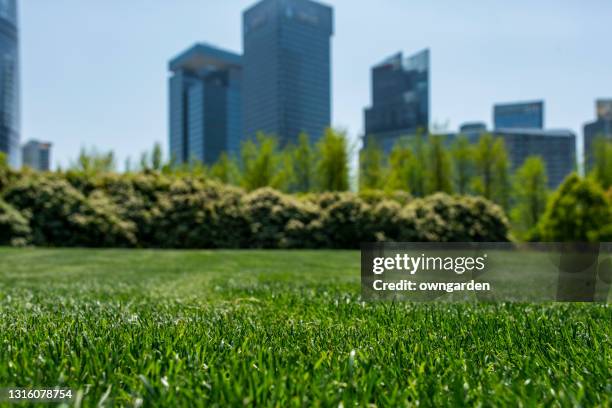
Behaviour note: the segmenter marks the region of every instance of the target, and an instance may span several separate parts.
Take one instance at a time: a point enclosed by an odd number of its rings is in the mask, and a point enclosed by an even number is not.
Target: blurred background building
[[[204,44],[196,44],[170,61],[169,68],[171,75],[169,82],[169,116],[170,154],[176,164],[194,161],[210,164],[216,162],[221,153],[238,154],[243,133],[242,118],[242,59],[240,55]]]
[[[472,122],[461,125],[458,133],[452,133],[446,134],[446,141],[449,145],[460,135],[465,136],[470,143],[477,143],[483,134],[488,133],[503,140],[508,153],[511,170],[513,171],[520,167],[529,156],[539,156],[544,162],[547,173],[549,187],[555,188],[571,173],[577,170],[576,143],[576,136],[572,131],[565,129],[544,129],[544,102],[539,100],[534,102],[524,102],[497,104],[493,106],[494,129],[488,131],[484,122]]]
[[[14,167],[20,166],[20,116],[19,96],[20,92],[19,81],[19,62],[18,39],[17,10],[16,0],[1,0],[0,5],[0,151],[6,153],[10,164]]]
[[[513,129],[517,128],[524,129],[544,129],[544,101],[534,101],[532,102],[524,102],[496,104],[493,109],[493,120],[495,129]]]
[[[48,142],[42,142],[35,140],[31,140],[22,146],[22,164],[25,168],[26,166],[39,171],[50,171],[51,151],[52,144]]]
[[[564,129],[555,130],[535,129],[505,129],[493,131],[493,136],[503,138],[509,156],[512,172],[521,166],[528,156],[539,156],[545,164],[548,178],[548,184],[550,188],[555,188],[571,173],[577,170],[576,151],[576,136],[572,131]]]
[[[385,152],[389,152],[399,137],[412,135],[419,131],[427,134],[429,123],[429,50],[426,49],[407,58],[400,52],[388,58],[381,63],[373,67],[371,71],[371,107],[365,109],[365,143],[376,142]]]
[[[583,134],[583,148],[585,169],[588,171],[593,163],[593,145],[595,140],[599,137],[610,139],[612,139],[612,99],[601,99],[596,101],[596,120],[584,125]]]
[[[333,8],[308,0],[263,0],[243,12],[244,78],[243,82],[244,124],[246,137],[251,138],[259,131],[275,135],[279,140],[281,146],[296,141],[300,132],[306,132],[314,143],[331,123],[331,37],[333,33]]]

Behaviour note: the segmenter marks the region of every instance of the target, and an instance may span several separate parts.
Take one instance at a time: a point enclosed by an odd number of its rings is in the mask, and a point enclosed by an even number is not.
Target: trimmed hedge
[[[118,208],[101,191],[87,198],[74,188],[65,180],[40,176],[27,178],[8,188],[3,196],[6,201],[20,211],[31,215],[29,225],[32,230],[32,243],[36,245],[61,246],[112,247],[124,247],[136,245],[136,240],[134,234],[135,226],[130,222],[120,218]]]
[[[4,201],[0,199],[0,245],[23,246],[28,244],[31,239],[31,232],[29,224],[28,214],[22,214]]]
[[[151,173],[108,175],[92,178],[76,173],[60,174],[26,175],[5,190],[4,199],[13,206],[12,220],[21,212],[19,224],[29,227],[33,244],[44,246],[152,247],[171,248],[358,248],[361,242],[389,241],[508,241],[509,225],[500,207],[482,198],[453,196],[440,193],[428,197],[411,200],[408,195],[369,192],[366,199],[349,192],[337,193],[308,194],[301,197],[284,194],[267,187],[246,194],[242,189],[196,178],[180,178]],[[18,238],[17,229],[10,229],[4,241]]]

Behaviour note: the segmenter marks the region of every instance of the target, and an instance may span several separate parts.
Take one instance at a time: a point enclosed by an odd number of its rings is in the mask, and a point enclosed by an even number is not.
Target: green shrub
[[[412,197],[409,193],[404,191],[398,190],[391,191],[377,190],[371,190],[360,190],[358,195],[360,199],[361,199],[368,204],[372,205],[376,205],[386,200],[394,201],[402,206],[406,205],[411,201]]]
[[[149,171],[121,175],[110,173],[96,175],[73,171],[41,175],[19,172],[6,189],[5,200],[19,211],[32,216],[28,219],[33,243],[37,245],[68,246],[127,246],[185,248],[358,248],[360,243],[378,241],[498,241],[507,239],[508,225],[502,210],[484,199],[472,197],[457,197],[440,194],[412,201],[408,193],[368,191],[358,195],[348,192],[309,194],[300,197],[284,194],[270,188],[263,188],[246,194],[242,189],[187,175],[178,176]]]
[[[337,194],[321,197],[321,213],[319,217],[309,228],[312,238],[320,247],[331,248],[357,248],[361,242],[371,242],[376,240],[376,236],[371,215],[371,207],[353,194],[347,193],[337,193]]]
[[[600,186],[590,179],[582,179],[576,174],[569,175],[550,199],[540,225],[541,238],[545,241],[558,242],[593,242],[608,241],[612,239],[612,207]]]
[[[29,226],[27,214],[23,215],[18,211],[4,201],[0,199],[0,245],[22,246],[29,244],[31,237],[31,231]]]
[[[316,216],[316,208],[307,202],[301,201],[291,196],[283,194],[270,188],[263,188],[254,191],[245,196],[242,201],[242,208],[247,221],[250,226],[250,234],[249,247],[261,248],[300,247],[299,242],[303,228],[311,222]],[[285,235],[290,230],[290,236]]]
[[[53,177],[38,176],[26,178],[9,187],[5,193],[5,200],[20,211],[28,211],[31,215],[30,222],[33,238],[33,243],[37,245],[66,246],[116,247],[131,246],[136,244],[135,227],[132,223],[123,220],[119,217],[117,207],[101,192],[97,192],[90,200],[64,180]]]
[[[173,184],[173,179],[153,172],[140,173],[123,175],[107,174],[95,181],[95,188],[103,191],[119,208],[119,213],[122,218],[132,222],[137,226],[136,237],[140,246],[160,246],[155,241],[155,234],[157,229],[155,223],[157,219],[160,200],[172,191],[176,194],[195,191],[193,186],[178,182]]]
[[[242,190],[225,186],[215,183],[201,184],[196,191],[189,191],[184,184],[179,183],[171,187],[168,193],[158,195],[158,205],[153,211],[153,216],[151,222],[153,230],[152,245],[161,247],[176,248],[237,248],[245,246],[250,235],[249,225],[241,209]]]
[[[414,220],[414,229],[404,229],[400,237],[404,242],[413,239],[420,241],[445,242],[495,242],[508,240],[509,224],[501,207],[483,198],[467,196],[453,196],[443,193],[438,193],[414,201],[406,207],[404,214],[405,219]]]

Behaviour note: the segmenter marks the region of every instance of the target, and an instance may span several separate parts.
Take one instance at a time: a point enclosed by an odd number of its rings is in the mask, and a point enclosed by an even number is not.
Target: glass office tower
[[[35,140],[31,140],[22,146],[22,165],[40,171],[50,171],[51,151],[52,143],[46,142],[42,142]]]
[[[234,155],[239,153],[240,145],[243,136],[242,119],[242,60],[240,55],[203,44],[196,44],[169,62],[171,76],[169,80],[169,137],[171,157],[176,164],[197,161],[209,164],[215,163],[223,152]]]
[[[548,186],[552,189],[556,189],[568,175],[575,171],[576,157],[576,136],[571,130],[561,129],[499,129],[491,131],[487,130],[485,124],[472,123],[463,125],[458,133],[449,133],[444,135],[445,144],[450,148],[459,136],[466,137],[470,143],[476,144],[484,134],[489,133],[495,138],[501,138],[507,150],[511,169],[514,173],[522,165],[529,156],[537,156],[541,158],[545,165],[548,178]]]
[[[429,50],[426,49],[410,57],[404,58],[401,52],[394,55],[372,68],[371,79],[372,106],[365,110],[365,142],[374,141],[385,151],[389,152],[399,137],[413,135],[417,132],[427,133],[429,121],[429,75],[430,55]]]
[[[502,104],[498,104],[494,105],[494,109],[493,116],[495,129],[544,129],[544,101],[535,101],[533,102],[526,102]]]
[[[20,142],[19,77],[19,63],[17,17],[17,9],[16,0],[2,0],[0,4],[0,151],[6,153],[10,164],[14,167],[20,166]]]
[[[330,7],[308,0],[263,0],[243,12],[244,79],[243,84],[244,106],[244,126],[247,137],[252,137],[259,131],[276,135],[282,145],[296,141],[300,132],[306,132],[312,141],[316,141],[331,123],[331,37],[333,33],[333,12]]]
[[[594,161],[593,152],[594,145],[597,138],[604,138],[612,141],[612,99],[602,99],[596,101],[596,120],[592,122],[585,124],[583,130],[583,145],[584,165],[587,172],[591,170]]]

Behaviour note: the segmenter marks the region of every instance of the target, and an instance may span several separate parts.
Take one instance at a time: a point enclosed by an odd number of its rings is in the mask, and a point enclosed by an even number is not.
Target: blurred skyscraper
[[[597,137],[612,139],[612,99],[601,99],[596,101],[596,113],[597,117],[595,121],[588,123],[584,125],[583,134],[584,162],[586,172],[589,170],[593,162],[593,144]]]
[[[429,117],[429,50],[426,49],[410,57],[404,58],[401,52],[394,55],[372,68],[371,79],[372,107],[365,109],[365,142],[375,141],[386,152],[390,151],[399,137],[413,135],[419,131],[428,133]]]
[[[19,75],[18,31],[17,22],[17,7],[16,0],[0,0],[0,7],[0,131],[0,151],[6,153],[10,164],[14,167],[20,166],[20,142]]]
[[[243,12],[244,80],[243,84],[244,124],[246,137],[252,137],[259,131],[276,135],[282,145],[296,141],[300,132],[306,132],[312,141],[317,141],[331,122],[331,37],[333,33],[333,8],[308,0],[263,0]]]
[[[169,127],[170,153],[175,163],[179,164],[195,160],[208,164],[216,162],[221,153],[238,154],[243,135],[242,118],[242,63],[240,55],[203,44],[196,44],[170,61],[169,68],[172,74],[169,80]]]
[[[576,136],[572,131],[563,129],[556,130],[542,129],[507,129],[495,130],[492,135],[503,139],[508,152],[511,165],[513,171],[523,164],[529,156],[539,156],[543,160],[546,167],[549,187],[556,188],[568,175],[576,170]]]
[[[50,167],[51,143],[46,142],[42,142],[35,140],[31,140],[24,145],[22,149],[22,163],[23,165],[39,171],[49,171]]]
[[[494,129],[544,129],[544,101],[534,101],[532,102],[525,102],[501,104],[494,105]]]

